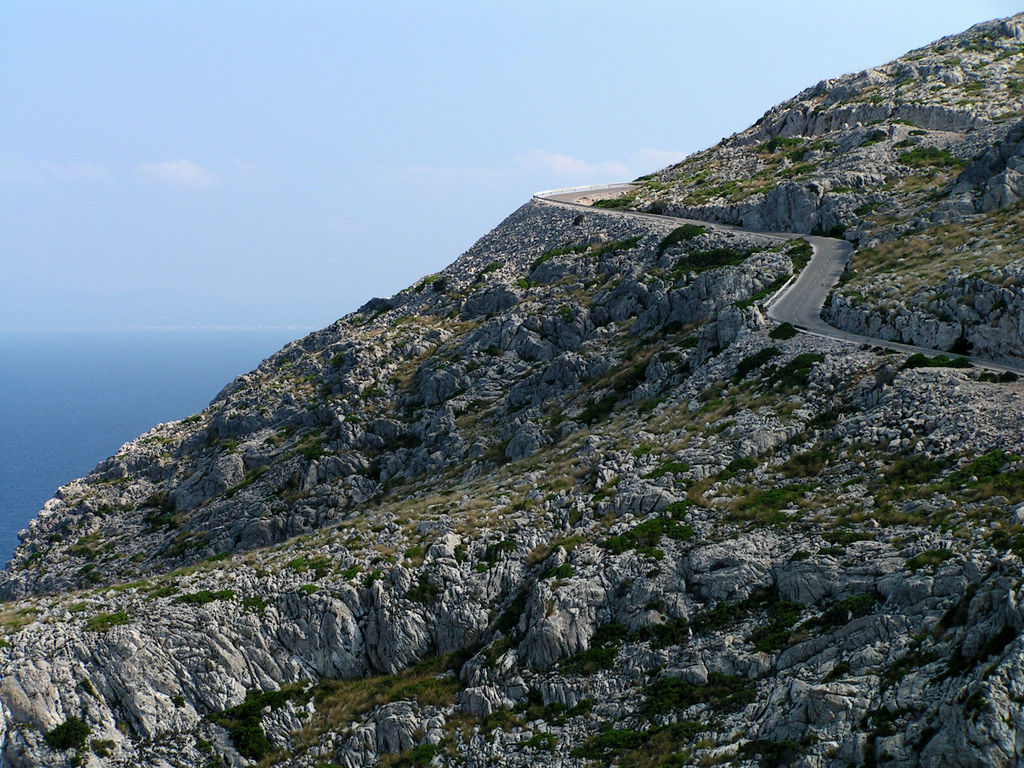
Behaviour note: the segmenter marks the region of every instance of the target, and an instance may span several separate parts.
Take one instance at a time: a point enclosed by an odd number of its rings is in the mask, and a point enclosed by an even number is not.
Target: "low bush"
[[[912,369],[928,367],[939,367],[963,369],[968,368],[972,368],[973,364],[965,358],[961,357],[955,357],[951,358],[942,354],[932,357],[927,356],[921,353],[916,353],[909,356],[903,366],[903,369]]]
[[[71,716],[62,723],[46,733],[44,739],[47,745],[53,750],[62,751],[70,749],[82,749],[91,730],[87,723],[77,716]]]
[[[751,253],[734,249],[722,247],[708,250],[694,251],[683,255],[673,267],[673,274],[678,276],[686,272],[700,272],[720,267],[740,265]]]
[[[602,626],[597,629],[591,639],[589,649],[578,652],[562,662],[561,667],[566,674],[591,675],[601,670],[608,670],[613,668],[621,645],[627,634],[626,630],[621,624],[611,623]]]
[[[666,518],[653,518],[622,534],[611,537],[602,542],[601,546],[616,554],[620,554],[629,550],[647,547],[657,547],[660,543],[663,536],[675,540],[686,540],[694,535],[694,529],[687,525],[683,525],[672,519]]]
[[[421,575],[417,584],[408,590],[405,594],[405,598],[411,601],[426,604],[433,602],[440,592],[439,588],[430,582],[425,575]]]
[[[745,357],[737,364],[734,379],[739,380],[745,378],[748,374],[761,367],[774,358],[782,354],[777,347],[771,346]]]
[[[824,357],[820,354],[814,353],[804,353],[794,358],[783,366],[774,369],[763,377],[772,386],[788,388],[801,388],[806,387],[813,367],[816,363],[823,361]]]
[[[249,691],[241,704],[210,715],[210,719],[227,729],[235,747],[242,756],[257,761],[266,756],[271,747],[262,726],[260,712],[268,706],[273,710],[280,709],[291,699],[308,700],[311,695],[299,689],[288,690]]]
[[[783,322],[778,326],[772,329],[768,334],[770,338],[777,340],[786,340],[795,337],[799,332],[793,325],[787,322]]]
[[[665,251],[674,246],[693,239],[707,232],[705,227],[693,224],[684,224],[666,235],[659,245],[657,251],[657,256],[661,256]]]
[[[948,150],[935,147],[918,147],[903,153],[899,157],[899,161],[905,165],[917,168],[934,167],[959,167],[965,165],[964,161],[952,155]]]
[[[819,617],[808,622],[809,626],[816,626],[824,628],[832,628],[842,626],[857,618],[865,616],[872,611],[877,601],[876,597],[872,594],[865,593],[850,596],[834,604]]]
[[[906,566],[909,570],[914,571],[927,566],[936,566],[949,559],[956,556],[951,550],[943,548],[943,549],[932,550],[919,553],[907,560]]]
[[[663,715],[701,703],[707,703],[717,712],[725,713],[738,712],[756,699],[756,690],[750,682],[737,676],[726,675],[716,672],[709,672],[706,684],[692,684],[678,678],[661,678],[644,689],[645,696],[644,711],[647,715]]]

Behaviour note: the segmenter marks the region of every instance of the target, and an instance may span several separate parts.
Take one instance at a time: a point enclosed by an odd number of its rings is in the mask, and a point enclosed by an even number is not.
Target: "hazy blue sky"
[[[282,2],[3,0],[0,14],[0,327],[253,326],[323,326],[374,295],[389,295],[449,262],[538,189],[635,178],[746,127],[772,105],[821,79],[872,66],[977,22],[1020,10],[1016,3],[924,0],[841,2],[621,2]]]

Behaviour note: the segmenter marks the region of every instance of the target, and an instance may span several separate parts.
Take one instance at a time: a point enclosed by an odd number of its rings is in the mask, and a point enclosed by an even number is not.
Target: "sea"
[[[213,330],[0,331],[0,565],[8,561],[18,543],[17,535],[62,484],[86,474],[126,442],[162,422],[184,418],[203,409],[230,380],[252,369],[291,340],[304,336],[309,329]]]

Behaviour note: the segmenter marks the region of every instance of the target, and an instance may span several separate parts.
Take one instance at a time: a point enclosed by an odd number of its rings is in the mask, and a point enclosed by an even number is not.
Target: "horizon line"
[[[240,331],[286,330],[291,331],[302,331],[317,330],[320,326],[309,325],[259,326],[247,326],[213,325],[191,326],[179,325],[181,326],[111,326],[89,327],[0,327],[0,333],[23,332],[63,332],[158,331],[207,330]]]

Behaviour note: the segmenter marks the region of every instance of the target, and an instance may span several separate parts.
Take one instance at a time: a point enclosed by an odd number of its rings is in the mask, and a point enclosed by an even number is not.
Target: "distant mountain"
[[[1023,15],[978,26],[871,71],[822,83],[768,112],[757,125],[631,186],[530,200],[446,269],[288,346],[231,384],[199,415],[156,427],[57,493],[27,530],[0,583],[0,766],[567,766],[1018,766],[1024,725],[1024,388],[1012,371],[1024,367],[1021,208]],[[823,258],[848,252],[855,245],[849,266],[826,302],[824,318],[869,340],[843,341],[772,321],[777,295],[810,301]],[[968,358],[998,358],[1002,367],[974,367]],[[891,339],[935,350],[909,354]]]

